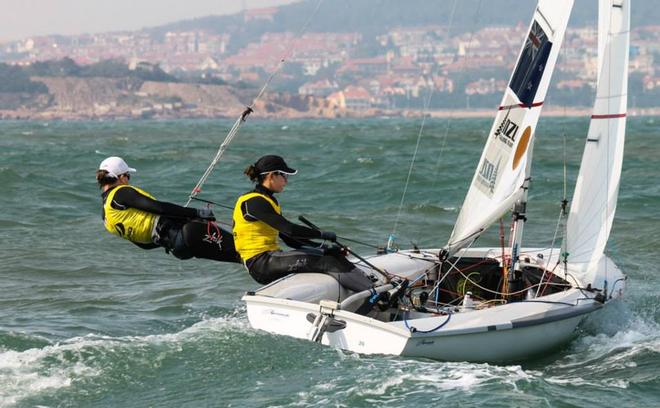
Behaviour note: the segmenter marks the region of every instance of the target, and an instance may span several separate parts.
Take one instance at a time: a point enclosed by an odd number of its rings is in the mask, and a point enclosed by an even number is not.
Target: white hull
[[[389,321],[378,313],[362,316],[347,310],[335,310],[330,313],[339,326],[334,332],[327,331],[319,338],[322,344],[362,354],[381,354],[428,358],[447,361],[504,362],[518,361],[562,345],[571,338],[577,326],[587,314],[602,307],[603,303],[593,299],[597,292],[587,292],[575,288],[529,300],[475,310],[463,310],[452,314],[448,322],[438,330],[432,330],[447,320],[447,316],[413,312],[409,319]],[[337,283],[327,276],[319,274],[299,274],[289,276],[255,293],[246,294],[243,298],[247,305],[248,318],[252,327],[272,333],[310,340],[315,334],[314,317],[319,315],[321,300],[346,299],[347,293],[337,294]],[[411,276],[419,271],[420,261],[403,253],[372,257],[371,262],[381,264],[396,256],[398,273],[403,273],[405,263],[410,267]],[[474,254],[487,254],[489,249],[475,249],[468,251]],[[316,291],[317,297],[310,291],[310,287],[323,288]],[[296,299],[296,290],[302,295]]]

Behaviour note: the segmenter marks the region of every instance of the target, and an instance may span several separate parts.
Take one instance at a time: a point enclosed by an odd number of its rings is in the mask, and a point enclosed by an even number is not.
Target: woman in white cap
[[[144,190],[129,184],[131,174],[137,171],[133,168],[129,167],[121,157],[112,156],[102,161],[96,173],[96,179],[102,191],[103,217],[106,230],[113,234],[126,239],[144,249],[163,247],[178,258],[187,259],[194,257],[211,259],[230,262],[241,262],[235,250],[231,233],[218,227],[214,222],[215,217],[209,208],[195,209],[157,200]]]
[[[334,232],[321,231],[293,223],[283,217],[280,205],[274,194],[282,192],[287,184],[289,176],[296,174],[296,170],[288,166],[282,157],[274,155],[268,155],[262,157],[246,169],[245,173],[256,185],[253,190],[239,197],[234,208],[233,217],[234,238],[236,249],[253,279],[262,284],[266,284],[292,273],[314,272],[336,274],[341,273],[340,283],[350,289],[360,291],[372,286],[371,280],[367,277],[341,254],[337,246],[322,248],[309,239],[320,239],[335,242],[337,237]],[[282,251],[278,243],[278,236],[289,246],[297,249],[289,251]]]

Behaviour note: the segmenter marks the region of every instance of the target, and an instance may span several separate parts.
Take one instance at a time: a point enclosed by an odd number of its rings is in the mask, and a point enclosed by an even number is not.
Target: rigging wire
[[[558,216],[554,233],[549,249],[550,250],[540,281],[541,284],[545,278],[546,274],[549,274],[548,281],[541,291],[541,286],[538,287],[534,297],[537,297],[543,294],[554,273],[554,271],[561,261],[562,256],[568,256],[565,248],[567,237],[566,231],[567,225],[565,221],[567,214],[566,210],[568,203],[567,195],[568,191],[567,149],[567,136],[566,127],[567,107],[565,103],[561,105],[563,112],[561,124],[562,138],[562,155],[563,161],[562,172],[563,176],[562,189],[562,197],[559,215]],[[550,265],[558,236],[561,236],[562,240],[559,257],[555,266],[552,271],[548,269]],[[560,48],[560,52],[559,58],[566,61],[566,51],[568,44]],[[560,229],[563,232],[559,234]]]
[[[237,119],[221,144],[210,164],[200,179],[191,192],[185,205],[186,208],[196,196],[200,193],[203,186],[210,175],[218,163],[227,148],[238,132],[242,123],[246,121],[248,116],[254,111],[254,107],[257,102],[263,95],[275,76],[280,73],[286,61],[292,56],[295,51],[295,46],[290,46],[286,54],[280,58],[277,67],[269,76],[257,95],[241,114]],[[301,28],[292,39],[300,38],[307,29],[309,25],[318,12],[323,0],[318,0],[314,10]]]
[[[453,119],[453,112],[454,111],[450,110],[445,123],[445,130],[442,138],[441,147],[434,167],[433,176],[434,174],[433,181],[431,187],[432,191],[435,187],[438,179],[437,175],[439,171],[440,163],[443,156],[446,145],[449,130],[452,117]],[[457,2],[455,0],[452,10],[450,19],[453,20],[456,8]],[[449,25],[447,33],[447,39],[451,38],[451,25]],[[469,47],[466,53],[465,61],[467,62],[469,58]],[[468,44],[471,44],[473,32],[471,36]],[[480,8],[480,3],[477,9],[478,11]],[[474,17],[478,17],[477,13]]]
[[[433,82],[433,73],[431,73],[431,88],[424,102],[424,105],[422,113],[422,122],[421,122],[412,159],[410,164],[398,210],[395,219],[392,231],[388,240],[388,249],[392,248],[402,211],[413,170],[427,118],[430,104],[435,89],[435,85]],[[454,0],[448,23],[447,34],[448,39],[453,23],[458,0]]]
[[[564,112],[562,124],[563,142],[563,197],[561,203],[561,208],[558,222],[563,221],[562,234],[562,242],[560,250],[560,256],[558,259],[558,263],[563,256],[564,262],[564,275],[566,276],[567,272],[568,248],[568,215],[567,210],[569,201],[568,200],[568,177],[567,154],[566,114],[567,109],[565,102],[563,108]],[[563,60],[566,60],[566,50],[563,46],[560,50]],[[551,256],[548,256],[548,263],[546,266],[546,270],[549,265]],[[554,247],[554,238],[551,247],[551,255]],[[560,224],[558,224],[556,228],[560,228]],[[557,229],[554,234],[557,235]]]

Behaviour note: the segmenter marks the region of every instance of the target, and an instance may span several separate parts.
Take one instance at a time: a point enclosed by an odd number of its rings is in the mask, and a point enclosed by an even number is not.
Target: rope
[[[562,124],[563,142],[563,197],[561,203],[561,207],[552,241],[550,247],[550,252],[542,275],[540,281],[542,283],[544,279],[552,258],[559,230],[562,229],[562,221],[566,221],[567,214],[566,210],[568,202],[567,197],[567,186],[568,182],[567,177],[567,138],[565,128],[565,120]],[[562,246],[563,248],[560,253],[560,258],[563,254],[565,260],[567,257],[566,249],[567,231],[566,233],[567,223],[563,222],[563,235]],[[537,297],[545,292],[546,287],[544,286],[542,292],[540,287],[536,290],[535,297]],[[552,277],[554,269],[550,273],[549,282]],[[564,114],[566,107],[564,104]]]
[[[552,253],[553,255],[555,241],[558,235],[558,231],[560,230],[561,226],[561,222],[564,215],[563,211],[560,211],[552,241],[550,246],[550,250],[544,271],[541,277],[540,282],[542,283],[548,270],[549,265],[552,258]],[[540,292],[540,287],[536,291],[535,297],[538,297]],[[550,280],[553,272],[550,272],[551,276],[549,278]],[[545,288],[542,290],[545,291]]]
[[[416,328],[412,326],[409,326],[407,318],[404,318],[404,323],[406,328],[412,333],[418,332],[419,333],[431,333],[438,330],[443,327],[450,321],[452,313],[447,313],[447,317],[445,321],[434,328],[429,330],[421,330]]]
[[[438,179],[437,174],[439,173],[440,161],[443,156],[445,148],[452,117],[453,117],[453,110],[450,110],[450,112],[446,119],[445,130],[442,138],[441,147],[434,168],[433,175],[434,173],[433,181],[431,185],[431,190],[433,191],[436,185]],[[452,10],[450,19],[453,21],[455,11],[456,9],[457,3],[455,0]],[[447,37],[449,39],[451,35],[451,26],[448,26]],[[469,59],[466,51],[465,61]],[[470,44],[472,40],[470,37]]]
[[[504,296],[509,296],[524,293],[530,289],[542,285],[542,283],[535,284],[518,291],[505,293],[490,289],[482,286],[477,283],[464,274],[461,270],[458,270],[460,275],[473,285],[482,290],[490,293],[495,295]],[[560,283],[546,283],[546,285],[555,286],[560,286],[565,287],[569,285]]]
[[[428,111],[433,94],[435,90],[435,85],[433,82],[433,76],[431,73],[431,82],[432,84],[430,92],[425,100],[422,115],[422,122],[421,122],[412,159],[409,168],[399,206],[390,237],[388,241],[388,247],[390,247],[394,239],[403,208],[410,181],[414,167],[424,129]],[[457,2],[457,0],[454,1],[449,20],[447,32],[449,37],[453,23]]]
[[[262,96],[276,75],[280,73],[286,61],[292,56],[295,51],[295,46],[287,47],[288,51],[280,60],[276,69],[270,75],[262,87],[257,95],[241,114],[238,118],[221,144],[215,156],[207,169],[191,192],[185,206],[186,208],[194,198],[200,193],[203,186],[221,158],[227,148],[238,132],[242,123],[246,121],[247,117],[254,111],[254,107],[256,103]],[[302,27],[294,37],[295,38],[301,37],[319,10],[323,0],[318,0],[316,7]]]

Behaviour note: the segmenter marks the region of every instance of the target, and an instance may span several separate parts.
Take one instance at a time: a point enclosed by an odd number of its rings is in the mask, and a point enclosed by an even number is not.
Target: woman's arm
[[[259,220],[267,224],[281,233],[293,238],[314,239],[320,239],[322,235],[320,231],[296,224],[289,221],[281,215],[276,213],[271,204],[265,199],[261,197],[252,197],[243,203],[241,209],[243,216],[246,220]]]
[[[111,205],[118,209],[133,208],[160,215],[174,217],[191,219],[197,217],[197,210],[194,208],[185,207],[170,203],[154,200],[140,193],[136,190],[132,188],[122,188],[114,194]]]

